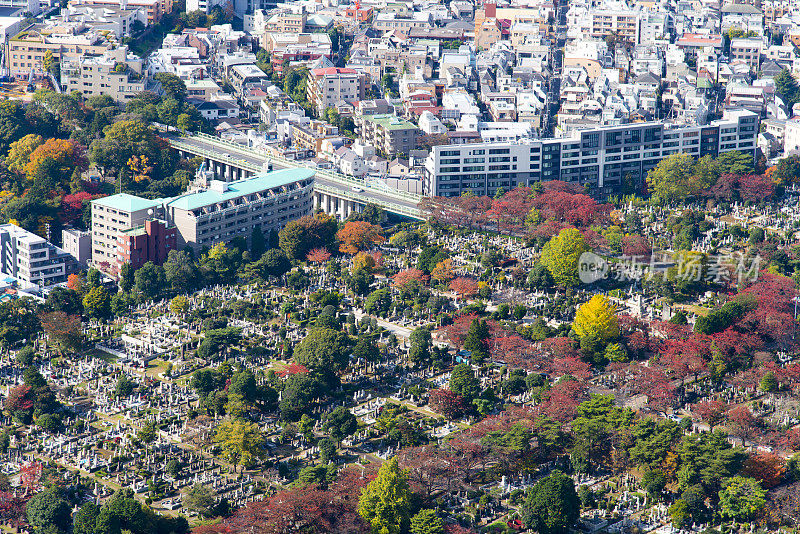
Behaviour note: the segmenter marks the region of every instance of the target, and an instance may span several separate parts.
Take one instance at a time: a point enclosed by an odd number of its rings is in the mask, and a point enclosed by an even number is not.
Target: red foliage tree
[[[393,278],[392,286],[402,291],[404,291],[415,287],[423,286],[427,284],[429,277],[421,270],[413,268],[408,268],[397,273]]]
[[[579,380],[585,380],[591,378],[592,374],[591,369],[591,365],[577,357],[566,357],[562,358],[555,358],[550,367],[551,371],[554,376],[560,376],[569,375]]]
[[[524,228],[525,219],[530,211],[533,204],[533,199],[530,188],[524,187],[518,187],[504,194],[501,198],[493,200],[491,208],[486,213],[486,217],[497,225],[498,229],[506,231],[509,235]]]
[[[449,288],[460,298],[468,299],[475,296],[478,291],[478,284],[476,280],[466,277],[458,277],[450,281]]]
[[[728,404],[718,400],[705,400],[695,404],[692,408],[692,412],[699,417],[710,426],[712,430],[718,424],[722,422],[729,408]]]
[[[728,429],[744,440],[750,440],[758,430],[760,422],[748,407],[739,405],[733,408],[727,412],[726,416]]]
[[[578,358],[580,354],[575,342],[572,338],[566,337],[552,337],[544,340],[539,343],[540,350],[547,355],[553,358]]]
[[[326,262],[330,259],[331,255],[327,249],[323,248],[314,248],[309,251],[307,255],[307,260],[317,264],[321,264]]]
[[[568,223],[577,226],[587,227],[606,218],[611,210],[611,206],[607,204],[601,205],[587,195],[578,193],[570,193],[563,191],[549,190],[534,199],[534,206],[538,208],[543,218]]]
[[[33,405],[32,392],[30,387],[23,384],[11,389],[5,401],[5,408],[9,413],[20,412],[27,412],[33,409]]]
[[[62,198],[61,207],[61,218],[63,223],[69,224],[73,224],[82,217],[83,206],[94,198],[92,194],[85,192],[79,192],[72,194],[66,195]]]
[[[24,516],[25,508],[25,500],[14,493],[4,491],[0,491],[0,521],[11,525],[15,528],[18,528]]]
[[[650,243],[645,237],[638,235],[627,235],[622,238],[622,254],[629,257],[634,257],[640,260],[645,260],[649,258],[652,253],[652,248]]]
[[[574,417],[577,406],[582,402],[584,393],[584,386],[579,382],[575,380],[560,380],[546,394],[540,406],[541,412],[557,422],[565,423],[571,421]]]
[[[743,474],[759,481],[764,488],[769,489],[776,487],[784,481],[786,473],[786,460],[777,454],[764,452],[756,452],[749,457],[745,462],[743,466]]]
[[[41,488],[41,482],[43,471],[42,463],[38,461],[34,461],[26,464],[20,469],[20,485],[24,488],[26,497],[32,495],[38,492]]]
[[[464,414],[467,409],[464,399],[460,396],[447,389],[437,389],[429,392],[429,405],[431,410],[444,416],[448,419],[454,420]]]
[[[367,250],[384,241],[383,231],[380,226],[374,225],[365,221],[348,221],[344,225],[336,234],[337,239],[340,243],[340,252],[353,255],[360,251]]]

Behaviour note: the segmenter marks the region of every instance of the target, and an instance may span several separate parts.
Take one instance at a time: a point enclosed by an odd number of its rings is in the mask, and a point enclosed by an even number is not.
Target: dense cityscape
[[[0,530],[7,534],[513,534],[795,534],[800,531],[800,339],[800,3],[796,0],[354,0],[0,0]]]

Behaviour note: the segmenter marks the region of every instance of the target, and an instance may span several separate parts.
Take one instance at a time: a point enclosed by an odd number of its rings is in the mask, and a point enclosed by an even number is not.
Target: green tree
[[[111,311],[111,298],[105,289],[101,286],[96,286],[89,291],[83,298],[83,307],[88,316],[98,318],[104,318],[109,316]]]
[[[183,494],[182,504],[190,511],[196,512],[203,517],[211,517],[216,502],[214,493],[207,485],[200,483],[195,483]]]
[[[760,389],[764,392],[770,393],[778,391],[779,384],[773,372],[771,371],[767,371],[760,382]]]
[[[120,291],[127,293],[133,288],[134,280],[134,271],[131,264],[128,261],[121,266],[120,271],[119,287]]]
[[[184,81],[177,76],[171,73],[162,72],[154,75],[154,79],[161,84],[165,99],[173,99],[179,102],[183,102],[186,99],[187,93],[186,87]]]
[[[166,280],[164,268],[151,262],[147,262],[134,273],[134,289],[141,296],[143,300],[153,300],[163,292],[166,287]]]
[[[547,268],[556,284],[567,287],[579,284],[578,267],[578,261],[581,255],[589,249],[583,237],[576,228],[563,229],[557,236],[550,239],[543,249],[540,261],[543,266]]]
[[[315,328],[294,348],[294,359],[300,364],[310,369],[335,373],[341,370],[347,365],[348,357],[347,351],[349,343],[347,335],[329,328]]]
[[[480,393],[480,384],[471,367],[463,362],[455,366],[451,372],[449,384],[450,391],[464,398],[468,402],[477,397]]]
[[[100,512],[100,507],[92,502],[88,502],[83,504],[73,518],[73,534],[96,534],[96,525]]]
[[[677,499],[669,509],[668,512],[672,520],[673,527],[681,529],[690,526],[692,522],[691,519],[691,514],[687,502],[682,499]]]
[[[754,173],[752,154],[747,154],[741,151],[736,150],[720,154],[716,160],[717,169],[719,174],[724,174],[729,173],[739,175],[748,175]]]
[[[177,116],[176,120],[176,124],[177,128],[181,130],[182,134],[186,135],[186,132],[192,129],[194,125],[189,114],[182,113]]]
[[[471,355],[471,362],[480,363],[488,357],[487,342],[490,334],[486,321],[475,318],[472,322],[465,337],[463,345],[464,349],[470,351]]]
[[[410,361],[416,364],[422,364],[430,360],[431,355],[432,341],[431,332],[429,328],[423,327],[418,327],[409,335],[410,346],[408,356]]]
[[[154,421],[147,421],[143,426],[137,433],[137,437],[142,443],[149,444],[154,442],[157,436],[157,427]]]
[[[170,250],[163,265],[165,279],[173,292],[191,292],[197,287],[199,280],[199,273],[197,267],[188,252],[184,251]]]
[[[720,512],[723,517],[739,521],[750,521],[758,517],[766,504],[766,492],[755,479],[741,476],[736,476],[727,480],[723,485],[723,489],[719,493]]]
[[[547,477],[539,481],[533,488],[529,490],[521,510],[521,517],[526,526],[534,529],[541,534],[567,534],[572,526],[578,519],[580,508],[580,502],[572,479],[559,471],[555,471]]]
[[[774,79],[776,91],[789,109],[797,102],[800,101],[800,88],[796,80],[788,68],[784,68]]]
[[[337,453],[337,449],[336,444],[332,439],[324,438],[319,441],[318,445],[320,456],[320,461],[325,464],[329,463],[335,460]]]
[[[266,250],[267,246],[265,238],[260,226],[255,226],[252,231],[250,243],[250,253],[253,261],[258,261],[262,256]]]
[[[408,472],[399,468],[396,456],[386,462],[380,467],[377,477],[361,490],[358,506],[358,513],[369,523],[373,534],[400,534],[408,529],[411,512],[411,492],[408,481]]]
[[[438,516],[434,510],[428,509],[423,509],[411,518],[411,534],[444,534],[444,523]]]
[[[353,434],[358,429],[358,422],[355,416],[345,407],[339,406],[329,413],[325,418],[323,426],[323,430],[329,434],[331,438],[340,443],[345,438]]]
[[[63,495],[61,489],[54,486],[39,492],[28,501],[25,507],[26,518],[31,526],[37,531],[50,532],[68,532],[72,523],[71,518],[71,507],[69,503]]]
[[[669,204],[675,202],[682,202],[687,198],[695,195],[700,190],[714,184],[694,180],[695,174],[695,162],[690,154],[673,154],[661,160],[656,167],[649,171],[646,178],[649,191],[653,200],[661,204]]]

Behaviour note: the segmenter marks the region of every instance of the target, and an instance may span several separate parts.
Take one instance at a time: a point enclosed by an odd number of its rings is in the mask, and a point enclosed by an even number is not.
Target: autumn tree
[[[80,315],[70,315],[61,311],[55,311],[41,314],[39,318],[43,329],[49,340],[58,348],[59,352],[63,355],[67,352],[72,352],[77,350],[81,347],[82,335],[82,325]]]
[[[584,239],[578,230],[573,228],[569,228],[561,231],[558,235],[554,237],[544,246],[541,257],[541,264],[546,267],[551,274],[555,282],[559,285],[568,287],[577,285],[579,281],[578,270],[578,261],[581,255],[589,249]]]
[[[428,277],[422,270],[410,268],[399,272],[394,276],[392,286],[405,293],[419,290],[427,284]]]
[[[449,287],[457,296],[457,297],[466,299],[474,297],[478,291],[478,282],[472,278],[466,277],[457,277],[450,281]]]
[[[44,139],[41,135],[35,134],[29,134],[11,143],[9,152],[5,160],[8,168],[18,174],[23,174],[32,154],[38,147],[44,143]]]
[[[616,314],[616,306],[611,303],[607,297],[598,294],[594,296],[587,302],[583,304],[578,308],[573,325],[573,329],[580,338],[584,338],[588,337],[598,341],[599,343],[604,344],[613,339],[619,337],[620,332],[619,325],[619,321]]]
[[[695,404],[692,408],[692,412],[699,416],[704,421],[709,425],[711,430],[713,430],[715,426],[723,421],[729,408],[727,404],[718,400],[705,400]]]
[[[86,168],[87,164],[85,149],[73,140],[53,139],[48,139],[34,150],[30,155],[24,169],[25,174],[29,180],[40,179],[44,175],[53,181],[52,185],[61,186],[68,181],[75,170],[82,170]]]
[[[382,230],[379,226],[363,221],[349,221],[337,232],[336,237],[340,244],[339,248],[340,252],[353,255],[360,251],[367,250],[383,242],[384,238]]]
[[[442,283],[447,283],[455,277],[452,259],[448,258],[436,264],[434,268],[431,272],[431,277],[432,279]]]
[[[233,464],[248,467],[252,466],[256,460],[264,455],[264,440],[261,430],[257,424],[240,420],[223,422],[217,429],[213,439],[216,444],[222,449],[222,455]]]
[[[312,248],[308,253],[306,257],[308,261],[319,264],[326,263],[330,259],[331,255],[326,248]]]

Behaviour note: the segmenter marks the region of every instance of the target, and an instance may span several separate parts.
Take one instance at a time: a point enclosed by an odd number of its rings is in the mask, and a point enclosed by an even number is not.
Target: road
[[[415,201],[387,192],[366,186],[360,187],[361,191],[356,191],[350,187],[318,173],[315,177],[315,182],[321,186],[332,189],[338,190],[347,195],[352,196],[365,203],[373,203],[385,206],[395,204],[410,210],[418,211],[418,207]],[[238,150],[234,147],[226,147],[232,157],[246,162],[258,168],[262,168],[265,162],[270,161],[274,169],[292,168],[281,160],[271,158],[265,153],[263,157],[255,155],[251,149],[245,148]],[[219,152],[220,148],[198,137],[180,137],[180,141],[187,145],[193,146],[201,150],[212,152]],[[166,135],[166,139],[178,139],[173,135]],[[296,167],[304,167],[300,162]]]

